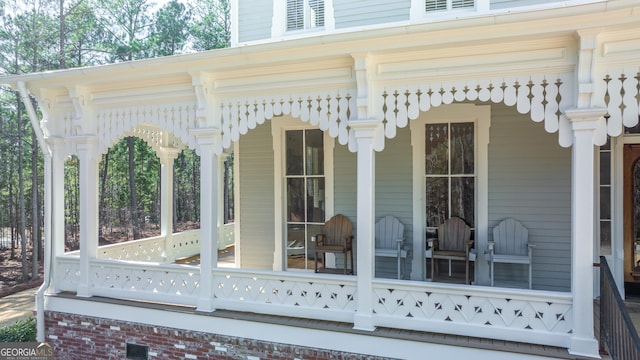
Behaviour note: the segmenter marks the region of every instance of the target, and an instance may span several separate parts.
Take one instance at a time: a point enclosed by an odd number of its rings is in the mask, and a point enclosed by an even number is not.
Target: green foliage
[[[152,51],[152,55],[159,56],[164,56],[177,54],[184,48],[189,36],[189,23],[191,19],[191,11],[185,7],[185,5],[176,0],[172,0],[156,12],[155,17],[155,22],[153,26],[151,38],[153,43]]]
[[[194,49],[200,51],[228,47],[230,43],[230,31],[231,27],[230,16],[230,5],[228,0],[205,0],[195,2],[193,11],[196,16],[190,27]]]
[[[24,320],[19,321],[11,325],[1,328],[0,329],[0,342],[32,342],[36,341],[36,320],[32,315],[30,317]]]

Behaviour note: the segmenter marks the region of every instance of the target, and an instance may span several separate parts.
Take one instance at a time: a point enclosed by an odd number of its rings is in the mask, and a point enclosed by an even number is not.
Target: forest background
[[[230,0],[200,0],[191,2],[138,0],[0,0],[0,76],[97,65],[229,47],[230,35]],[[0,199],[0,297],[20,288],[37,284],[42,270],[43,240],[43,159],[22,100],[16,91],[0,85]],[[154,152],[142,139],[127,136],[114,145],[103,155],[99,165],[99,235],[100,245],[159,235],[160,187],[160,162]],[[179,197],[174,196],[174,231],[199,228],[199,159],[193,150],[185,149],[174,162],[174,191]],[[79,245],[79,178],[77,157],[71,156],[65,162],[65,250],[76,250]],[[225,164],[225,194],[233,184],[229,177],[233,163],[232,155]],[[233,210],[225,206],[225,222],[233,221]]]

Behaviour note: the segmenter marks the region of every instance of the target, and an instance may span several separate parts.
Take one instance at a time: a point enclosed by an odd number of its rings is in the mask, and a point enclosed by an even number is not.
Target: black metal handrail
[[[604,350],[605,343],[612,360],[640,359],[640,339],[628,313],[624,303],[618,291],[611,271],[605,257],[600,256],[600,351]]]

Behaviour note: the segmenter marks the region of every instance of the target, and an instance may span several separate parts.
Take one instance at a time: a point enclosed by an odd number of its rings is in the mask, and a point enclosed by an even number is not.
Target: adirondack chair
[[[529,289],[532,289],[532,249],[534,245],[528,243],[528,230],[518,221],[512,218],[508,218],[501,221],[493,230],[493,240],[488,243],[488,249],[490,265],[491,281],[491,286],[494,286],[494,263],[501,263],[523,264],[528,265],[529,274],[528,279]]]
[[[438,227],[438,239],[429,239],[429,245],[431,249],[431,271],[432,281],[435,281],[437,270],[436,262],[441,259],[446,259],[449,263],[449,276],[451,276],[451,260],[464,261],[465,265],[465,284],[469,284],[469,273],[470,251],[474,242],[470,240],[471,230],[469,226],[461,219],[457,217],[453,217],[448,219]]]
[[[339,214],[333,216],[330,220],[325,223],[323,233],[316,235],[315,248],[315,273],[319,272],[318,265],[319,254],[322,254],[322,259],[326,271],[326,253],[342,253],[344,256],[343,273],[346,274],[348,273],[353,274],[353,251],[352,244],[354,238],[352,234],[352,223],[346,216]],[[351,268],[348,267],[347,256],[349,252]]]
[[[393,257],[397,258],[397,275],[398,279],[401,279],[401,260],[407,258],[407,250],[403,248],[403,244],[404,240],[403,236],[404,230],[404,225],[395,217],[389,215],[380,219],[375,225],[375,257]]]

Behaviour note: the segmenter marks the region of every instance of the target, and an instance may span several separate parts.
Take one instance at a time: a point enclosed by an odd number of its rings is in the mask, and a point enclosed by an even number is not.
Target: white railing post
[[[374,330],[373,307],[373,289],[372,282],[375,275],[374,235],[375,219],[375,153],[374,146],[375,138],[380,135],[382,127],[380,121],[374,120],[358,120],[348,122],[357,140],[357,247],[357,305],[357,309],[354,319],[354,328],[364,330]]]
[[[600,121],[606,113],[606,109],[578,109],[566,111],[565,115],[570,120],[573,131],[572,166],[572,240],[571,244],[572,254],[572,262],[571,290],[573,297],[573,327],[569,352],[578,355],[599,358],[598,343],[594,336],[594,319],[593,305],[594,289],[593,280],[595,271],[593,266],[595,235],[594,231],[595,207],[594,137]]]
[[[201,183],[200,199],[201,203],[200,216],[200,290],[197,308],[200,311],[210,312],[215,310],[213,298],[213,280],[212,269],[217,267],[217,246],[218,240],[217,217],[219,196],[218,191],[218,163],[215,149],[220,140],[220,131],[209,128],[191,130],[197,139],[201,159],[200,163]]]
[[[80,282],[78,285],[77,296],[84,297],[92,297],[90,273],[90,262],[97,257],[98,241],[98,168],[97,137],[93,136],[84,136],[76,138],[77,149],[79,161],[80,205]]]

